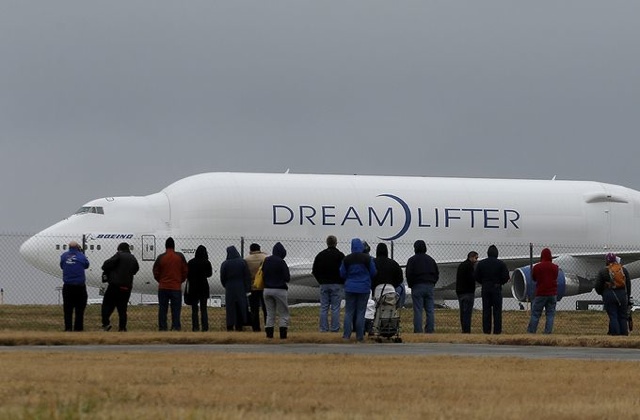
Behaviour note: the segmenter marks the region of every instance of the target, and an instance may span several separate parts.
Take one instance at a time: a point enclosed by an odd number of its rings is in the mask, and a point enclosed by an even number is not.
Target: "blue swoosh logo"
[[[408,205],[400,198],[394,195],[390,194],[381,194],[377,197],[386,197],[390,198],[398,203],[403,208],[405,215],[405,222],[403,226],[399,232],[392,236],[384,238],[380,237],[378,238],[384,241],[392,241],[397,239],[403,236],[408,230],[411,224],[411,213]]]

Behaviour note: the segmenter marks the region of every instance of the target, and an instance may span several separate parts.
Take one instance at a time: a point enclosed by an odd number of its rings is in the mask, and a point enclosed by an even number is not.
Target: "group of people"
[[[256,243],[250,245],[250,254],[243,259],[235,246],[227,247],[227,255],[220,268],[220,281],[225,290],[226,325],[228,330],[242,330],[245,325],[250,325],[254,331],[261,331],[261,308],[267,337],[273,338],[275,322],[278,316],[280,338],[286,339],[289,325],[289,314],[287,300],[288,285],[290,278],[289,269],[285,261],[286,251],[282,243],[278,242],[273,247],[272,255],[267,256]],[[209,279],[213,273],[206,246],[198,245],[193,259],[187,261],[183,253],[175,251],[175,241],[170,236],[165,242],[165,251],[157,257],[153,265],[153,275],[158,284],[158,331],[169,331],[168,317],[169,309],[171,313],[171,331],[181,331],[181,312],[184,286],[185,303],[191,305],[192,331],[209,331],[207,303],[210,296]],[[103,282],[107,284],[103,299],[101,313],[103,330],[108,331],[112,329],[110,318],[116,308],[119,316],[118,331],[127,331],[127,310],[135,274],[139,271],[139,265],[128,244],[123,242],[119,244],[115,255],[105,261],[102,266]],[[87,295],[85,271],[90,265],[79,242],[71,241],[67,250],[61,255],[60,264],[63,274],[63,307],[65,331],[82,331],[84,327],[84,313],[87,303]],[[263,274],[264,286],[260,288],[253,286],[253,280],[260,268]]]
[[[390,257],[386,243],[378,243],[375,257],[370,256],[370,245],[358,238],[351,239],[351,253],[345,256],[337,247],[337,238],[331,234],[326,240],[327,248],[316,255],[311,272],[319,284],[320,296],[319,331],[324,332],[340,332],[340,303],[345,300],[345,314],[342,326],[344,339],[350,339],[353,331],[358,341],[364,341],[367,305],[377,288],[392,286],[399,297],[399,305],[403,306],[405,294],[403,273],[400,265]],[[227,256],[220,268],[220,280],[225,290],[227,331],[242,329],[249,324],[253,331],[261,331],[260,324],[264,322],[266,337],[273,338],[277,317],[280,339],[286,339],[290,320],[287,298],[290,275],[284,246],[277,241],[269,257],[256,243],[251,244],[247,258],[243,258],[234,245],[227,248]],[[182,253],[176,252],[174,239],[170,237],[165,242],[166,250],[155,259],[152,275],[158,283],[158,330],[168,331],[168,312],[171,308],[171,330],[181,330],[182,287],[186,281],[185,300],[192,308],[192,331],[209,331],[207,301],[210,297],[209,280],[213,273],[206,246],[198,245],[193,259],[188,262]],[[502,286],[509,281],[509,272],[505,263],[499,259],[497,246],[490,245],[486,257],[478,262],[479,254],[472,250],[457,268],[456,283],[462,333],[470,333],[476,286],[481,285],[482,311],[482,329],[484,334],[502,334]],[[434,288],[439,279],[438,265],[428,253],[426,244],[422,239],[414,242],[414,255],[407,260],[405,271],[407,285],[412,289],[413,333],[431,333],[435,332],[434,303]],[[102,328],[107,331],[111,329],[110,317],[116,309],[119,317],[118,331],[127,331],[127,308],[135,275],[139,269],[139,265],[128,244],[124,242],[118,245],[117,252],[102,264],[103,280],[107,285],[101,308]],[[598,272],[595,291],[603,297],[603,306],[609,318],[609,335],[629,335],[630,275],[614,254],[609,252],[606,256],[606,266]],[[84,272],[90,264],[77,241],[71,241],[67,251],[61,255],[60,266],[63,272],[63,306],[65,331],[83,331],[87,296]],[[559,267],[552,261],[551,249],[543,248],[539,262],[533,266],[531,274],[535,289],[527,332],[536,333],[543,310],[546,316],[544,334],[552,334],[557,299]],[[264,284],[258,287],[254,279],[260,270]],[[423,324],[423,312],[427,319]]]
[[[356,341],[364,341],[367,305],[378,288],[389,285],[395,289],[399,297],[400,305],[404,303],[405,292],[403,284],[403,274],[400,265],[390,257],[387,245],[383,242],[377,245],[375,258],[370,256],[370,248],[366,242],[356,237],[351,240],[351,253],[345,256],[337,247],[337,238],[331,234],[326,240],[327,248],[316,255],[311,272],[320,285],[320,319],[319,328],[321,332],[340,332],[340,306],[344,294],[345,314],[343,322],[343,338],[348,340],[355,328]],[[439,277],[438,266],[434,259],[426,253],[427,249],[425,241],[419,240],[414,243],[415,254],[407,260],[406,275],[408,286],[412,288],[412,299],[414,314],[414,332],[423,332],[432,333],[435,327],[434,314],[434,289]],[[426,313],[426,324],[423,328],[422,314],[424,309]]]
[[[479,254],[475,251],[468,252],[467,259],[458,266],[456,277],[456,293],[459,301],[460,321],[462,333],[470,333],[476,285],[480,284],[481,288],[482,310],[482,329],[484,334],[502,334],[502,286],[508,282],[510,277],[506,264],[498,258],[499,253],[495,244],[488,247],[486,258],[478,262]],[[544,309],[546,315],[545,334],[552,333],[555,313],[557,289],[558,266],[552,262],[551,250],[544,248],[541,253],[540,262],[533,266],[532,279],[536,285],[535,297],[532,304],[531,315],[527,329],[528,333],[536,333],[540,318]]]
[[[104,294],[101,311],[103,330],[111,330],[111,325],[109,320],[114,310],[118,310],[119,320],[119,331],[127,331],[127,307],[131,293],[134,275],[139,271],[139,265],[135,256],[131,254],[129,245],[123,242],[118,245],[116,254],[104,262],[102,268],[102,281],[108,284]],[[87,304],[88,296],[87,292],[85,271],[90,265],[88,258],[84,255],[83,248],[77,241],[71,241],[68,245],[68,249],[60,256],[60,265],[63,275],[63,286],[62,290],[63,302],[64,326],[65,331],[84,331],[84,314]]]
[[[461,328],[463,333],[471,333],[471,322],[476,284],[481,284],[482,310],[482,328],[484,334],[500,334],[502,330],[502,287],[509,279],[509,273],[505,263],[498,259],[498,249],[492,244],[488,250],[486,259],[478,262],[478,253],[474,251],[469,252],[467,259],[458,266],[456,281],[456,291],[459,303]],[[618,257],[612,253],[608,253],[605,258],[605,265],[597,274],[595,289],[603,298],[603,306],[609,318],[608,335],[628,335],[630,322],[629,308],[631,297],[631,278],[627,269],[622,266]],[[553,330],[557,301],[559,266],[553,262],[551,250],[545,247],[541,252],[540,261],[532,266],[531,277],[535,285],[535,290],[527,332],[535,335],[543,310],[546,316],[544,334],[551,334]]]
[[[235,245],[226,248],[226,258],[220,266],[220,281],[225,290],[226,331],[242,331],[246,325],[251,325],[253,331],[259,332],[261,323],[260,310],[262,310],[266,336],[273,339],[276,320],[278,317],[280,339],[286,339],[289,325],[289,315],[287,299],[288,284],[290,279],[289,268],[285,261],[286,251],[279,241],[274,245],[271,256],[261,251],[260,245],[255,243],[250,245],[248,257],[243,258]],[[176,251],[173,238],[168,238],[166,242],[166,252],[158,256],[153,267],[153,274],[158,284],[159,313],[158,318],[159,331],[167,330],[167,308],[171,306],[171,330],[181,330],[180,315],[182,303],[181,284],[186,282],[185,297],[192,310],[192,331],[209,331],[207,304],[210,294],[208,278],[212,276],[212,268],[206,247],[202,245],[198,245],[193,259],[187,262],[183,254]],[[260,269],[265,283],[262,287],[258,287],[252,282]]]

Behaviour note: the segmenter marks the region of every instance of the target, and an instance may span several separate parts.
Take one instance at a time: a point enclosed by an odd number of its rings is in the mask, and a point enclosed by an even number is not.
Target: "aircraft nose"
[[[35,236],[26,240],[20,247],[19,251],[22,258],[30,264],[37,267],[40,264],[37,264],[38,260],[38,255],[41,255],[36,237]]]

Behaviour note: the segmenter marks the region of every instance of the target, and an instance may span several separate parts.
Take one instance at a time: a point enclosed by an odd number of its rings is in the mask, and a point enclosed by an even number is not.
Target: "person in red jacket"
[[[173,237],[168,237],[165,243],[166,252],[159,255],[153,265],[153,272],[154,278],[158,283],[158,300],[159,304],[158,319],[159,331],[167,331],[167,314],[170,303],[171,308],[172,322],[171,330],[178,331],[182,330],[180,321],[182,301],[182,294],[181,285],[186,281],[188,272],[188,264],[183,254],[179,252],[175,252],[175,243]]]
[[[536,285],[535,297],[532,305],[531,318],[527,329],[528,333],[536,333],[538,325],[543,309],[545,310],[546,320],[544,334],[552,334],[557,298],[557,280],[559,271],[559,267],[552,262],[552,255],[550,249],[544,248],[541,252],[540,262],[533,266],[532,274],[532,278]]]

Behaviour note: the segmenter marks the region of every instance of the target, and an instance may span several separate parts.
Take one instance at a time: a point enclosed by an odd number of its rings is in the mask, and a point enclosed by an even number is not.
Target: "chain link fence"
[[[59,263],[60,254],[65,251],[69,238],[55,237],[39,238],[38,250],[32,250],[28,258],[38,260],[40,269],[35,268],[21,255],[20,248],[32,235],[19,233],[0,234],[0,247],[2,258],[0,266],[0,313],[5,313],[2,320],[5,328],[32,330],[59,330],[62,323],[61,286]],[[250,238],[176,237],[176,250],[184,253],[187,259],[192,258],[198,245],[206,246],[215,272],[210,280],[211,294],[209,313],[212,330],[226,330],[224,300],[224,292],[219,279],[219,268],[226,255],[227,247],[234,245],[245,257],[251,243],[258,243],[268,255],[277,240],[285,246],[292,279],[289,295],[292,315],[291,329],[302,331],[318,331],[319,291],[316,283],[310,273],[313,257],[325,247],[324,238],[303,240],[299,239]],[[149,236],[126,239],[88,236],[83,237],[86,254],[92,264],[87,273],[89,288],[89,303],[86,315],[87,329],[100,329],[100,267],[105,259],[114,254],[119,241],[129,242],[141,266],[141,272],[135,277],[129,312],[130,330],[156,331],[157,327],[157,286],[151,275],[151,268],[156,256],[164,251],[164,238]],[[437,286],[436,332],[459,332],[458,304],[455,295],[455,276],[457,265],[465,259],[469,251],[476,250],[482,259],[486,254],[487,244],[431,243],[427,241],[428,253],[439,261],[440,279]],[[568,277],[592,278],[594,264],[604,266],[604,256],[607,251],[586,245],[569,247],[550,244],[497,243],[501,258],[515,260],[518,264],[509,264],[511,270],[537,262],[542,249],[548,246]],[[593,291],[565,297],[558,301],[555,332],[571,334],[606,334],[607,319],[600,304],[601,298]],[[504,287],[503,314],[503,333],[525,333],[529,317],[529,303],[513,299],[513,280]],[[403,266],[414,253],[413,242],[388,242],[391,257]],[[481,301],[478,289],[474,309],[472,332],[481,332]],[[412,310],[406,307],[401,314],[405,332],[412,330]],[[182,312],[183,329],[188,330],[191,324],[191,309],[184,305]],[[350,238],[339,238],[338,248],[347,255],[350,251]],[[370,243],[373,257],[378,241],[362,238]],[[596,255],[602,257],[573,258],[573,256]],[[625,249],[613,249],[623,253]]]

